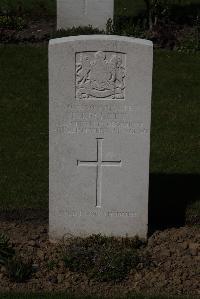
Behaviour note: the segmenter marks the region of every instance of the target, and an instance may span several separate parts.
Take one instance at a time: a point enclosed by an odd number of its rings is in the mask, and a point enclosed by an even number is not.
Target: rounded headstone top
[[[113,35],[106,35],[103,34],[99,35],[86,35],[72,36],[60,38],[53,39],[49,41],[49,46],[68,42],[83,41],[115,41],[126,42],[143,45],[150,46],[152,47],[153,45],[152,41],[144,39],[141,39],[132,37]]]

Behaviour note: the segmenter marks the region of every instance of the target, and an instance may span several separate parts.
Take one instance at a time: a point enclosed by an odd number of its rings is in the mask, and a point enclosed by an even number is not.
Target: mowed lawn
[[[48,62],[46,46],[7,46],[0,46],[0,178],[0,207],[4,208],[17,207],[33,207],[48,208]],[[200,74],[200,54],[188,54],[166,51],[155,51],[154,58],[153,92],[152,111],[152,125],[150,170],[151,174],[176,175],[176,176],[193,175],[200,179],[200,86],[199,82]],[[195,210],[199,209],[200,215],[200,191],[195,196]],[[191,191],[188,201],[193,200]]]

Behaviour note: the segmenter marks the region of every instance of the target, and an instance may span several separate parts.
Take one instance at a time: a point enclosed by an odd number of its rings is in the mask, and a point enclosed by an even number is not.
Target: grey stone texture
[[[49,120],[49,224],[50,240],[55,241],[65,235],[82,236],[99,233],[109,236],[133,236],[138,235],[146,239],[148,227],[148,192],[149,170],[150,136],[151,104],[152,78],[153,47],[151,41],[118,36],[94,35],[63,38],[51,40],[49,46],[49,91],[50,97]]]
[[[91,25],[95,28],[106,29],[106,25],[109,18],[113,19],[114,11],[114,0],[57,0],[57,29],[62,29],[60,28],[66,29],[71,27],[86,26]]]

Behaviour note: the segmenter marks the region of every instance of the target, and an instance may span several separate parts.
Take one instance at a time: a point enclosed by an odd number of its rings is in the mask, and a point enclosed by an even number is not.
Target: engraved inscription
[[[134,106],[120,105],[122,106],[108,105],[96,105],[101,103],[97,102],[94,106],[83,101],[82,105],[78,104],[68,104],[65,108],[66,120],[57,123],[55,132],[58,132],[62,134],[91,134],[96,133],[101,135],[106,133],[135,135],[142,134],[148,134],[149,130],[146,126],[146,124],[132,116],[132,113],[136,110]]]
[[[99,217],[97,216],[103,217],[101,216],[108,217],[135,217],[136,215],[136,213],[135,212],[119,211],[104,211],[100,210],[90,211],[74,211],[76,210],[70,211],[66,210],[65,213],[68,217],[80,217],[84,216],[85,217]],[[61,212],[63,212],[62,210]]]
[[[103,138],[97,138],[97,157],[96,161],[83,161],[77,160],[77,166],[83,166],[92,167],[96,167],[96,206],[97,208],[101,208],[101,199],[102,181],[102,167],[105,166],[121,166],[121,161],[104,161],[102,157],[102,148]]]
[[[76,53],[76,99],[93,99],[98,100],[102,99],[107,100],[111,99],[114,100],[125,100],[125,87],[126,65],[125,59],[126,57],[124,53],[107,52],[99,51],[96,52],[90,52]]]

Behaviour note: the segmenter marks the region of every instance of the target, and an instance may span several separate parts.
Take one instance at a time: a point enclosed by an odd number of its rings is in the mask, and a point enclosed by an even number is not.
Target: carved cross
[[[97,157],[96,161],[83,161],[77,160],[77,166],[96,167],[96,206],[97,208],[101,208],[102,201],[101,200],[102,182],[102,167],[107,166],[111,166],[109,167],[116,166],[121,166],[121,160],[119,161],[106,161],[102,159],[102,150],[103,138],[97,138]]]

